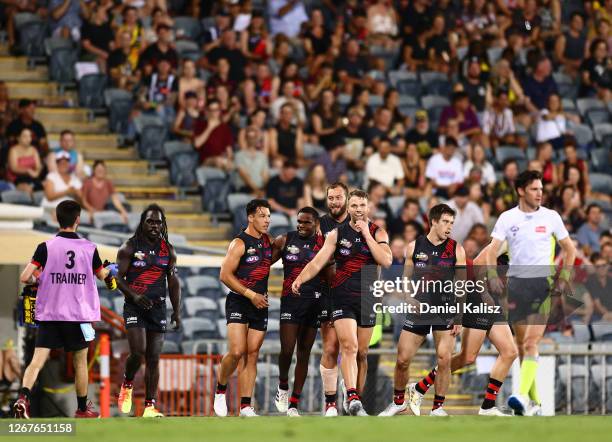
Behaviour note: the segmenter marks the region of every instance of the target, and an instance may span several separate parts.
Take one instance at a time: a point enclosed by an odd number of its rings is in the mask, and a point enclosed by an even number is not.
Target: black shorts
[[[266,331],[268,322],[268,308],[259,309],[254,306],[249,299],[245,297],[232,292],[227,295],[226,302],[226,318],[227,324],[234,323],[248,324],[248,327],[255,330]]]
[[[426,323],[419,317],[417,320],[413,314],[408,314],[404,322],[403,329],[405,331],[413,333],[418,335],[425,336],[434,331],[449,331],[453,328],[454,322],[454,317],[446,318],[442,323],[438,320]]]
[[[85,339],[83,332],[81,328],[81,323],[77,322],[57,321],[39,321],[38,326],[35,347],[54,349],[62,348],[68,352],[81,350],[88,347],[89,343]]]
[[[332,303],[333,307],[331,316],[333,321],[341,319],[354,319],[357,323],[358,327],[365,328],[370,328],[375,326],[376,322],[376,314],[374,308],[374,300],[367,299],[362,296],[355,296],[346,295],[342,296],[332,296]]]
[[[167,329],[167,309],[165,303],[154,303],[152,308],[149,310],[145,310],[133,304],[126,302],[124,305],[123,315],[126,329],[133,328],[143,328],[150,331],[165,333]]]
[[[281,304],[280,323],[291,323],[314,328],[318,328],[320,325],[321,307],[321,298],[306,298],[299,296],[293,296],[289,295],[281,298]]]
[[[548,317],[550,310],[550,306],[551,284],[548,278],[544,277],[532,278],[521,278],[509,277],[507,285],[508,307],[508,317],[510,322],[514,323],[526,320],[530,315],[539,314]]]
[[[320,311],[319,316],[319,320],[321,324],[323,323],[332,321],[333,301],[330,293],[328,288],[327,291],[323,290],[323,294],[319,299]]]
[[[464,310],[462,321],[462,327],[489,331],[494,324],[499,323],[507,324],[507,320],[502,308],[495,298],[490,298],[497,304],[493,305],[486,304],[484,300],[477,296],[473,298],[468,297],[465,304],[471,304],[472,311]],[[489,309],[496,310],[493,312],[489,311]],[[485,311],[481,310],[484,308],[488,309]]]

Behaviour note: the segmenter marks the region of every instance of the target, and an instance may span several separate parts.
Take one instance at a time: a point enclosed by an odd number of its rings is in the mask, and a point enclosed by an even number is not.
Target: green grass
[[[507,418],[495,418],[471,416],[457,416],[449,418],[399,416],[392,418],[356,418],[346,417],[325,419],[321,417],[288,418],[284,417],[264,417],[253,419],[227,418],[167,418],[155,420],[145,420],[138,418],[117,418],[98,420],[76,421],[76,437],[58,437],[50,440],[101,442],[174,441],[257,442],[345,442],[390,442],[397,440],[404,442],[416,441],[435,442],[454,442],[483,440],[492,442],[563,441],[601,441],[610,440],[612,429],[612,418],[599,416],[566,416],[530,418],[511,417]],[[18,437],[19,441],[41,441],[41,436],[31,437]],[[13,421],[3,420],[3,425]]]

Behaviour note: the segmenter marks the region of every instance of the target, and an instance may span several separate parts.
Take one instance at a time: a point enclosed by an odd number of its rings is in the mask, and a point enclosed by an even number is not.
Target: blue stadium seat
[[[79,101],[79,105],[91,109],[100,109],[104,107],[104,92],[107,82],[107,77],[103,74],[86,74],[79,81],[78,89]]]
[[[18,29],[19,37],[19,46],[24,55],[31,57],[43,58],[45,54],[45,50],[44,41],[47,36],[49,28],[47,23],[39,18],[22,24]]]
[[[142,158],[148,160],[163,160],[163,146],[166,135],[166,128],[162,125],[145,125],[142,129],[138,146],[139,153]]]
[[[162,349],[161,353],[164,354],[180,354],[181,350],[179,344],[170,340],[164,340],[162,345]]]
[[[186,16],[178,16],[173,18],[174,22],[174,27],[177,38],[186,38],[190,40],[196,41],[199,39],[201,32],[201,27],[200,22],[196,19],[192,17]],[[176,43],[178,43],[183,40],[178,40]]]
[[[216,320],[218,316],[218,307],[217,302],[211,299],[204,297],[198,296],[193,297],[189,297],[184,299],[184,308],[185,312],[188,317],[205,317],[211,319]]]
[[[109,127],[110,131],[121,134],[126,134],[133,105],[132,95],[125,90],[113,88],[109,88],[104,91],[104,98],[106,107],[109,109]]]
[[[0,200],[4,203],[10,204],[27,205],[32,205],[33,203],[32,197],[26,192],[19,190],[7,190],[0,193]]]
[[[173,184],[179,187],[192,187],[196,185],[197,181],[195,172],[199,162],[199,154],[194,151],[189,152],[176,152],[170,159],[170,179]]]
[[[187,339],[215,339],[219,337],[219,332],[218,334],[216,323],[206,318],[186,318],[182,320],[183,336]]]
[[[60,47],[52,50],[49,65],[49,69],[50,79],[61,84],[73,84],[76,78],[74,66],[77,61],[77,54],[75,49],[71,47],[65,48]]]
[[[612,151],[608,148],[603,147],[591,150],[590,153],[592,168],[596,172],[611,174],[611,153]]]
[[[591,173],[589,176],[590,183],[591,185],[592,191],[607,194],[609,195],[612,194],[612,178],[609,174],[601,173]]]
[[[201,290],[206,289],[213,289],[220,290],[220,284],[219,279],[211,276],[195,275],[194,276],[190,276],[185,279],[187,290],[189,296],[197,296]]]
[[[506,160],[511,159],[522,160],[526,160],[526,156],[524,151],[518,147],[508,146],[498,146],[495,152],[497,164],[501,166]]]
[[[170,158],[177,153],[194,152],[193,146],[189,143],[184,142],[180,141],[168,141],[164,143],[163,148],[165,158],[169,159]],[[199,181],[199,175],[198,178]]]

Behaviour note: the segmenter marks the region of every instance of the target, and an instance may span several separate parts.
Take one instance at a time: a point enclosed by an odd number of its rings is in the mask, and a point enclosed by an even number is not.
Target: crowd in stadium
[[[75,0],[0,0],[1,16],[11,50],[19,53],[19,23],[34,15],[48,23],[46,38],[63,39],[78,48],[79,61],[95,64],[96,71],[107,75],[107,85],[130,96],[129,121],[119,129],[125,144],[152,142],[145,128],[152,122],[165,126],[167,139],[187,142],[198,155],[200,166],[218,169],[229,176],[233,191],[268,198],[273,210],[294,222],[298,209],[307,204],[324,212],[327,183],[338,181],[369,191],[374,221],[389,230],[395,261],[402,262],[404,246],[427,229],[426,210],[446,199],[458,212],[452,237],[463,244],[470,259],[488,243],[490,228],[499,214],[518,203],[513,181],[525,168],[542,171],[545,186],[544,205],[558,211],[580,249],[580,263],[611,263],[612,237],[609,232],[610,196],[610,151],[612,144],[612,0],[597,1],[545,0],[440,0],[310,1],[298,0],[193,2],[157,0],[79,2]],[[71,131],[62,132],[59,146],[49,146],[44,126],[36,120],[34,100],[11,100],[11,91],[0,84],[1,190],[16,188],[37,195],[42,207],[53,207],[66,198],[78,199],[90,214],[111,205],[127,222],[127,211],[108,177],[103,161],[86,167]],[[610,297],[595,303],[595,316],[610,316],[612,308]]]

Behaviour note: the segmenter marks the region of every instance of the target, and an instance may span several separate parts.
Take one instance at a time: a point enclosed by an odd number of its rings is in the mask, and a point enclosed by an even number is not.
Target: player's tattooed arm
[[[277,260],[281,258],[282,254],[282,250],[284,249],[286,242],[286,234],[282,234],[284,235],[280,235],[274,239],[273,244],[272,259],[271,263],[274,264]]]
[[[243,285],[236,276],[236,273],[242,256],[245,252],[245,246],[244,241],[236,237],[229,245],[228,252],[221,265],[220,275],[220,279],[229,289],[235,293],[240,294],[246,297],[258,308],[263,308],[268,306],[267,298],[262,294],[257,293]]]
[[[313,259],[308,263],[294,281],[292,288],[293,293],[299,294],[299,289],[302,284],[310,280],[319,274],[319,273],[328,262],[335,252],[338,232],[337,229],[332,230],[326,238],[323,246]]]
[[[134,303],[144,309],[150,309],[152,306],[152,302],[144,295],[140,295],[131,290],[125,278],[131,264],[131,259],[135,251],[130,241],[127,241],[122,245],[118,251],[116,262],[118,266],[117,276],[116,280],[118,289],[129,299]]]
[[[169,262],[167,274],[167,280],[170,300],[172,305],[173,311],[171,318],[175,331],[179,329],[181,324],[180,313],[180,304],[181,290],[176,267],[177,258],[175,250],[173,246],[169,244]]]

